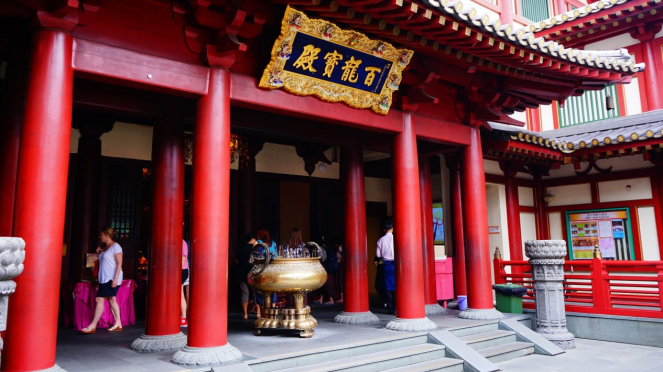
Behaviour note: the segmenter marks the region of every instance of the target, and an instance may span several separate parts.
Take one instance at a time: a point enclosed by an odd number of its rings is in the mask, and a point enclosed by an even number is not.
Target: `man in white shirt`
[[[373,265],[377,266],[379,260],[382,260],[383,274],[383,288],[386,298],[388,314],[395,314],[395,277],[394,254],[393,225],[392,221],[387,221],[384,227],[385,235],[377,241],[376,258]]]

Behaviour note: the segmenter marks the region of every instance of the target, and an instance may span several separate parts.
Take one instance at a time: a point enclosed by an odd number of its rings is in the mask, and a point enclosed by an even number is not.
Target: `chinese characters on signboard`
[[[328,102],[344,102],[355,108],[370,108],[379,114],[387,114],[392,101],[392,93],[397,90],[401,80],[402,72],[411,59],[413,52],[405,49],[396,49],[389,44],[378,40],[372,40],[357,32],[342,30],[335,25],[322,20],[311,20],[303,13],[288,7],[283,20],[281,34],[274,45],[271,61],[264,72],[259,87],[274,89],[283,87],[289,92],[299,95],[314,95]]]
[[[594,249],[597,245],[604,259],[630,260],[634,259],[630,248],[630,242],[626,232],[629,221],[629,217],[626,209],[595,212],[568,212],[567,217],[571,246],[572,259],[592,259]]]

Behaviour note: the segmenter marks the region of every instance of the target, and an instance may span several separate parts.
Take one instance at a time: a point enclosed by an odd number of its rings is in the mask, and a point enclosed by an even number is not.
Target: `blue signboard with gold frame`
[[[314,95],[325,101],[332,102],[344,102],[355,108],[370,108],[376,113],[387,114],[392,103],[392,93],[398,89],[402,76],[402,72],[412,58],[413,51],[405,49],[397,49],[385,42],[371,39],[355,31],[343,30],[333,24],[323,20],[310,19],[303,13],[288,6],[282,22],[281,34],[274,44],[271,61],[263,73],[259,86],[263,88],[275,89],[282,87],[291,93],[299,95]]]

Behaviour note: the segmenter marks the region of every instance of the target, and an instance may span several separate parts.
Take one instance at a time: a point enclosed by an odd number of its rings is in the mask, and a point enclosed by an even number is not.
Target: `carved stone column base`
[[[458,315],[459,318],[471,320],[494,320],[503,318],[504,316],[502,313],[493,308],[491,309],[468,309],[460,312]]]
[[[375,323],[379,322],[379,318],[376,315],[369,311],[365,312],[342,312],[334,317],[334,322],[345,324],[364,324]]]
[[[575,341],[574,343],[575,336],[571,333],[565,330],[563,332],[557,333],[545,333],[537,332],[542,336],[554,344],[565,350],[571,349],[575,348]]]
[[[409,319],[395,318],[389,322],[385,327],[390,330],[401,331],[426,331],[436,329],[437,325],[428,318],[424,317],[425,318],[413,319]]]
[[[57,364],[52,367],[45,369],[39,370],[33,372],[67,372],[66,370],[60,367]]]
[[[228,343],[222,347],[200,348],[186,346],[176,352],[171,359],[172,363],[180,365],[195,366],[202,366],[222,364],[226,364],[236,362],[242,360],[242,355],[239,350]]]
[[[425,313],[427,316],[430,315],[435,315],[446,314],[447,310],[443,307],[436,303],[434,304],[426,304],[425,307]]]
[[[187,336],[180,332],[178,334],[159,336],[143,335],[132,342],[131,347],[135,352],[145,353],[170,350],[177,350],[186,346],[187,340]]]

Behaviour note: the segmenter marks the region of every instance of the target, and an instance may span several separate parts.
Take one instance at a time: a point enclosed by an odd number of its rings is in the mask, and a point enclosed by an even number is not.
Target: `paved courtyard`
[[[58,334],[57,364],[70,372],[100,372],[191,371],[186,368],[169,363],[172,351],[148,354],[138,354],[129,348],[130,343],[142,334],[144,325],[140,322],[117,333],[108,333],[101,329],[95,335],[82,335],[71,329],[60,328]],[[333,323],[331,319],[341,310],[341,305],[313,307],[313,314],[321,321],[312,339],[300,339],[296,333],[282,332],[270,332],[258,337],[253,335],[252,318],[245,322],[238,313],[229,313],[229,340],[232,345],[238,347],[247,358],[261,358],[266,356],[320,348],[370,339],[399,336],[398,332],[386,330],[384,326],[392,316],[381,314],[381,310],[373,309],[382,322],[373,325],[351,326]],[[663,372],[663,348],[648,347],[583,339],[576,339],[577,348],[555,357],[533,355],[496,364],[503,370],[509,372],[552,372],[556,371],[573,372],[614,371],[637,372]],[[455,326],[460,320],[454,314],[430,317],[441,327]],[[196,371],[209,371],[208,367]]]
[[[523,358],[519,358],[496,364],[505,372],[621,372],[663,372],[663,348],[633,345],[618,343],[584,339],[576,339],[576,348],[554,357],[533,354]]]

